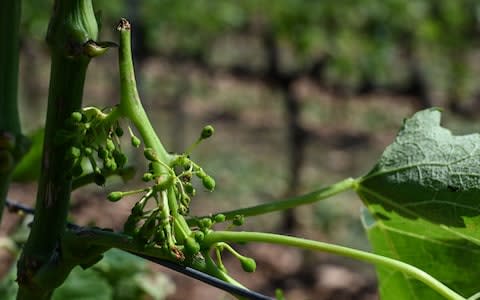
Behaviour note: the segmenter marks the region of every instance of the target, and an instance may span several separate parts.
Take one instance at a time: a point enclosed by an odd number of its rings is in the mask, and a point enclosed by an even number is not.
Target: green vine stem
[[[202,243],[202,247],[208,247],[220,242],[259,242],[283,245],[301,248],[303,249],[331,253],[351,258],[386,267],[392,270],[397,270],[422,282],[434,290],[447,299],[452,300],[465,300],[465,298],[455,292],[427,273],[409,264],[390,258],[359,250],[331,244],[294,237],[269,233],[251,232],[212,231],[206,235]]]
[[[0,222],[2,218],[3,209],[9,186],[11,174],[14,168],[15,162],[20,156],[18,144],[14,141],[19,139],[21,135],[20,119],[19,118],[17,101],[18,85],[19,49],[19,30],[21,11],[21,0],[4,0],[0,2],[0,40],[2,44],[0,48],[0,110],[1,114],[0,121]]]
[[[130,236],[118,233],[92,228],[81,228],[81,229],[68,230],[66,235],[70,241],[73,241],[71,245],[77,245],[85,247],[98,246],[102,247],[102,251],[112,248],[116,248],[126,251],[172,261],[180,263],[171,253],[167,252],[160,248],[154,247],[145,247],[134,240],[134,238]],[[240,283],[218,268],[218,267],[209,256],[206,250],[203,254],[204,259],[194,259],[189,262],[189,266],[197,270],[216,277],[232,284],[243,287]]]
[[[39,181],[39,187],[37,195],[36,212],[31,231],[18,264],[18,279],[19,287],[18,300],[29,299],[50,299],[55,287],[63,282],[73,266],[63,266],[59,254],[62,237],[65,229],[71,190],[71,179],[65,173],[65,159],[69,145],[56,142],[56,133],[65,126],[67,118],[81,107],[85,76],[90,58],[84,51],[84,45],[91,40],[97,40],[98,28],[93,9],[91,0],[56,0],[54,4],[54,11],[48,28],[47,39],[52,58],[46,127],[42,163],[42,175]],[[45,276],[46,280],[42,280],[36,275],[46,272],[52,276]]]
[[[328,198],[351,189],[355,187],[357,183],[357,180],[352,178],[348,178],[339,182],[304,195],[287,198],[288,199],[274,201],[250,207],[233,210],[214,214],[215,215],[222,214],[225,216],[225,220],[230,220],[241,214],[246,217],[260,215],[277,211],[281,211],[302,205],[309,204]],[[187,221],[190,225],[194,225],[196,221],[195,219],[188,219]],[[203,218],[202,216],[197,218]]]
[[[119,106],[121,111],[134,125],[139,132],[143,139],[146,147],[154,149],[160,161],[168,163],[170,159],[170,155],[168,154],[160,140],[156,134],[141,103],[137,90],[134,70],[131,49],[131,25],[126,19],[122,19],[116,29],[120,32],[119,62],[121,97],[120,104]]]
[[[137,90],[131,48],[131,24],[125,19],[121,19],[116,29],[120,32],[119,62],[121,97],[119,108],[121,113],[129,119],[139,132],[145,143],[145,148],[152,148],[161,163],[152,164],[157,174],[168,173],[164,165],[168,165],[172,158],[165,149],[154,129],[144,109]],[[174,229],[177,237],[192,233],[189,227],[183,216],[178,213],[178,205],[172,188],[169,188],[167,195],[169,210],[172,216],[177,222],[174,223]]]

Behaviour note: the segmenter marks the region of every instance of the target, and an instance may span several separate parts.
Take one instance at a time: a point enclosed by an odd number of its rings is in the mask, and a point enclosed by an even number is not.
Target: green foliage
[[[449,287],[466,297],[473,295],[478,289],[478,279],[480,275],[480,246],[463,239],[453,236],[446,231],[442,233],[435,224],[419,220],[415,221],[395,216],[386,219],[373,217],[368,211],[364,209],[362,218],[368,238],[375,253],[403,261],[421,269],[438,279]],[[416,299],[443,300],[443,297],[417,280],[407,276],[400,272],[385,267],[377,266],[377,272],[379,280],[379,292],[382,299],[395,300]]]
[[[134,124],[145,146],[144,155],[149,164],[142,179],[151,185],[142,189],[112,192],[107,198],[112,201],[121,200],[125,195],[141,194],[125,224],[123,234],[103,230],[89,237],[104,248],[111,244],[164,258],[196,268],[237,285],[227,274],[220,253],[225,248],[238,258],[245,272],[255,272],[256,262],[237,253],[227,242],[268,242],[336,253],[377,264],[382,296],[391,299],[437,299],[440,291],[454,299],[462,299],[442,284],[468,297],[479,289],[475,280],[479,277],[480,234],[477,229],[478,222],[480,135],[456,136],[440,125],[440,112],[435,109],[421,111],[405,122],[394,143],[388,147],[371,172],[357,180],[351,179],[305,196],[222,214],[188,218],[190,203],[195,194],[192,179],[195,175],[209,192],[215,189],[215,180],[190,158],[190,153],[200,141],[214,134],[213,126],[205,126],[199,140],[182,154],[168,153],[155,132],[141,104],[135,84],[130,45],[130,24],[123,18],[117,29],[121,32],[119,57],[121,88],[121,104],[107,111],[94,107],[80,108],[86,62],[113,44],[94,42],[99,30],[88,0],[87,11],[75,6],[77,2],[59,1],[48,35],[58,69],[52,67],[52,91],[69,92],[60,97],[51,92],[46,146],[60,151],[46,151],[46,180],[40,182],[39,200],[62,204],[58,214],[44,212],[49,206],[39,205],[31,236],[40,244],[47,240],[49,247],[25,247],[26,259],[20,260],[19,281],[24,291],[23,299],[37,292],[27,284],[35,283],[36,288],[51,284],[43,293],[47,299],[56,286],[48,280],[59,273],[58,282],[64,280],[57,268],[42,268],[54,264],[46,258],[55,256],[65,223],[72,179],[83,175],[82,161],[90,162],[94,182],[104,186],[107,174],[125,166],[127,160],[120,148],[120,121]],[[354,90],[366,82],[377,86],[405,85],[412,70],[388,71],[406,56],[411,69],[416,57],[432,47],[434,54],[447,59],[457,55],[465,58],[474,47],[472,42],[479,4],[472,0],[454,4],[449,0],[407,0],[325,1],[290,0],[274,1],[165,1],[144,1],[141,11],[150,48],[161,53],[186,55],[208,61],[211,49],[205,47],[226,34],[252,34],[264,42],[267,36],[293,53],[294,69],[301,69],[327,57],[322,76],[329,85],[341,84]],[[362,216],[375,252],[396,260],[343,247],[278,235],[246,232],[215,231],[215,223],[231,220],[233,226],[242,226],[247,216],[289,208],[328,197],[354,187],[370,211]],[[145,265],[123,252],[109,251],[101,262],[86,271],[75,268],[66,283],[55,292],[54,299],[138,299],[147,294],[160,300],[168,289],[147,283]],[[451,63],[448,73],[460,87],[470,71],[467,67]],[[26,156],[26,166],[19,165],[21,175],[35,168],[39,144],[34,141],[33,153]],[[7,299],[15,294],[11,275],[0,288],[0,295]],[[26,1],[27,25],[36,23],[31,3]],[[72,11],[78,12],[78,23],[63,25]],[[140,141],[128,127],[132,145],[138,149]],[[70,96],[75,96],[75,104],[65,110],[63,105]],[[29,257],[41,255],[40,267],[28,269],[37,261]],[[441,283],[411,266],[417,266],[439,279]],[[425,75],[429,67],[426,59],[419,67]],[[72,81],[77,84],[72,94],[69,85]],[[79,23],[85,27],[84,32],[76,30]],[[83,64],[70,64],[75,57]],[[216,262],[210,255],[215,248]],[[50,197],[52,190],[59,199]],[[50,236],[43,233],[57,230]],[[415,276],[415,281],[404,274]]]
[[[480,219],[477,207],[480,194],[479,183],[480,151],[478,146],[480,142],[480,135],[476,134],[460,136],[455,136],[448,130],[440,126],[440,113],[437,108],[417,112],[412,118],[405,121],[394,143],[387,148],[373,170],[361,179],[358,192],[367,205],[371,207],[374,215],[378,213],[380,217],[389,217],[394,213],[408,219],[423,219],[443,226],[442,231],[447,231],[459,238],[465,238],[479,245],[480,234],[476,226]],[[376,207],[381,207],[382,211],[375,212]]]
[[[477,207],[480,199],[479,179],[480,159],[479,153],[480,135],[476,134],[455,136],[448,130],[440,126],[440,113],[437,108],[417,112],[412,118],[406,120],[393,144],[387,148],[374,168],[367,175],[360,179],[357,191],[371,213],[363,213],[363,220],[371,243],[375,253],[401,260],[424,270],[464,296],[469,296],[478,291],[480,249],[478,225],[480,219]],[[381,294],[386,299],[443,299],[422,284],[397,272],[380,267],[378,270]]]
[[[52,300],[62,300],[66,299],[79,300],[136,300],[141,299],[147,296],[154,300],[160,300],[164,299],[175,290],[172,284],[163,274],[155,274],[150,271],[144,260],[122,251],[114,249],[106,252],[103,259],[98,263],[87,270],[83,270],[79,267],[75,268],[62,286],[56,290]],[[5,300],[15,300],[17,292],[16,275],[16,267],[14,266],[7,275],[0,283],[0,299]]]

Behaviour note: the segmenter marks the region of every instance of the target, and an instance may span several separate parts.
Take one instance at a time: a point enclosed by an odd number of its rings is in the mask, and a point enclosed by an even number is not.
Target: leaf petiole
[[[304,195],[292,197],[282,200],[278,200],[250,207],[244,208],[223,212],[216,213],[212,215],[217,215],[221,214],[225,216],[225,220],[232,220],[238,215],[242,215],[246,217],[251,216],[255,216],[269,213],[277,211],[281,211],[302,205],[309,204],[328,198],[351,189],[355,189],[358,183],[358,179],[348,178],[334,184],[309,193]],[[212,216],[205,216],[187,220],[189,225],[194,225],[197,219],[199,219]]]
[[[422,282],[447,299],[452,300],[465,300],[465,298],[449,288],[432,276],[418,268],[398,260],[367,252],[342,246],[335,245],[323,242],[314,241],[300,238],[269,233],[253,232],[212,231],[207,234],[202,242],[202,249],[220,242],[260,242],[290,246],[309,250],[325,252],[335,254],[386,267],[392,270],[397,270]]]

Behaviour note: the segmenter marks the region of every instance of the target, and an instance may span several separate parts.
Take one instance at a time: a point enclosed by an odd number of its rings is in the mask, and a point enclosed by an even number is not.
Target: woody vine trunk
[[[0,148],[0,222],[11,176],[16,161],[21,157],[21,131],[17,105],[18,74],[19,54],[19,30],[21,6],[21,1],[17,0],[4,0],[0,2],[0,40],[1,44],[0,51]]]
[[[18,277],[19,291],[17,299],[50,299],[56,287],[62,284],[74,265],[70,262],[63,261],[62,250],[62,238],[65,228],[71,190],[71,178],[65,171],[66,156],[69,146],[58,141],[58,132],[65,127],[67,118],[75,111],[80,109],[81,105],[85,75],[90,58],[85,51],[86,42],[97,39],[98,28],[92,5],[91,0],[56,0],[46,39],[51,53],[51,69],[47,115],[42,163],[42,169],[37,196],[35,218],[33,222],[31,232],[18,264]]]

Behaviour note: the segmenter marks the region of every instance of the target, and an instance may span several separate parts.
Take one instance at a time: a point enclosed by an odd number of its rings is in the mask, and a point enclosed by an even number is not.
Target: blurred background
[[[214,137],[197,148],[192,155],[218,181],[215,193],[200,193],[193,203],[192,213],[199,215],[252,205],[308,192],[348,177],[361,176],[370,170],[385,147],[392,141],[404,118],[423,108],[437,106],[444,108],[444,124],[456,133],[476,132],[480,103],[480,85],[476,84],[480,74],[480,2],[476,0],[340,0],[311,1],[307,0],[142,0],[106,1],[96,0],[93,5],[101,11],[103,28],[100,39],[116,41],[115,25],[122,15],[132,22],[135,63],[141,97],[162,139],[170,151],[183,151],[195,140],[204,125],[211,124],[217,129]],[[243,275],[236,261],[227,261],[232,273],[250,288],[272,295],[275,288],[283,288],[287,299],[376,299],[375,273],[371,266],[332,256],[263,245],[246,245],[240,251],[257,258],[257,272],[252,275]],[[360,201],[353,193],[345,193],[317,204],[289,211],[248,219],[243,229],[286,233],[367,250],[369,246],[359,219]],[[33,132],[42,126],[45,117],[49,72],[48,50],[44,42],[52,1],[23,0],[20,86],[22,121],[27,132]],[[90,223],[120,229],[129,211],[129,203],[105,203],[105,193],[124,186],[120,181],[113,181],[112,186],[104,189],[92,187],[74,195],[72,202],[72,220],[83,225]],[[117,56],[114,50],[91,62],[85,87],[85,104],[106,107],[115,105],[119,99]],[[224,293],[181,276],[166,272],[177,291],[166,299],[231,299]],[[26,182],[13,185],[10,198],[28,203],[35,197],[35,186]],[[13,230],[18,219],[6,218],[3,231]],[[138,153],[132,150],[131,162],[135,163]],[[136,185],[138,178],[127,184]]]

